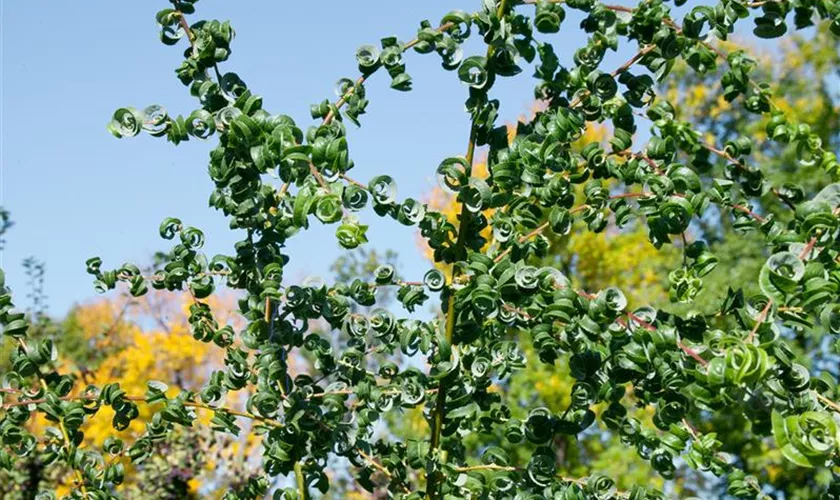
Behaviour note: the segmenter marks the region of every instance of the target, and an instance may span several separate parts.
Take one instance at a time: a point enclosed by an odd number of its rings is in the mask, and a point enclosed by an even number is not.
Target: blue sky
[[[98,254],[108,269],[129,261],[145,265],[154,251],[170,248],[156,231],[161,219],[171,215],[205,231],[207,254],[230,253],[238,235],[227,230],[225,217],[206,206],[213,185],[206,175],[207,155],[214,142],[191,141],[177,146],[147,136],[117,141],[105,129],[116,107],[161,104],[172,114],[187,114],[198,106],[174,75],[184,46],[167,47],[159,43],[154,13],[169,4],[164,1],[122,2],[95,0],[44,3],[19,0],[0,0],[2,23],[0,157],[0,204],[10,210],[14,221],[1,262],[20,305],[25,305],[25,279],[21,261],[30,254],[45,262],[49,311],[57,315],[96,295],[83,262]],[[193,19],[230,19],[237,33],[231,58],[221,69],[238,73],[254,92],[263,96],[266,110],[291,115],[303,129],[310,124],[309,105],[335,96],[335,82],[341,77],[357,77],[355,48],[393,34],[406,41],[414,37],[420,20],[429,19],[434,26],[449,9],[475,10],[479,0],[313,2],[202,0]],[[414,79],[414,90],[405,94],[389,89],[387,74],[375,75],[366,90],[371,103],[359,129],[349,125],[350,152],[356,164],[351,176],[364,181],[387,171],[399,182],[399,197],[420,197],[434,186],[434,170],[443,158],[464,153],[470,123],[462,105],[468,91],[454,73],[441,70],[438,56],[412,53],[406,56],[407,70]],[[285,277],[293,282],[309,275],[327,276],[329,265],[342,251],[333,237],[335,226],[323,226],[313,219],[310,231],[294,237],[286,252],[293,257]],[[368,213],[370,248],[396,250],[400,255],[400,272],[408,279],[420,279],[429,266],[417,250],[414,230]],[[500,79],[492,93],[502,101],[501,119],[511,122],[530,108],[534,80],[528,67],[518,78]],[[552,37],[563,62],[586,41],[576,26],[579,16],[571,12],[566,21],[569,33]],[[606,58],[605,68],[615,68],[636,49],[630,45]],[[466,55],[484,53],[476,38],[466,45]]]

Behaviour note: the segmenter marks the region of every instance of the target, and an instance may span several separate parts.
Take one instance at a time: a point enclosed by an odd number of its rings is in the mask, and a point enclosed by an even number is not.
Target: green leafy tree
[[[146,132],[177,143],[219,135],[208,164],[215,187],[209,201],[244,235],[230,255],[205,256],[203,232],[173,217],[162,221],[160,235],[176,242],[152,275],[129,263],[110,271],[95,257],[86,264],[100,292],[124,285],[138,297],[151,288],[191,292],[190,321],[194,338],[225,350],[225,368],[214,371],[205,386],[172,392],[162,381],[150,381],[144,394],[128,394],[116,384],[85,387],[55,367],[52,342],[28,336],[29,321],[13,310],[9,293],[0,297],[2,332],[17,342],[4,380],[0,464],[8,468],[17,456],[40,456],[47,467],[59,461],[72,469],[78,486],[69,496],[106,498],[124,478],[126,464],[154,460],[156,445],[180,426],[200,425],[199,413],[209,412],[211,429],[238,435],[244,418],[262,439],[262,471],[224,494],[230,498],[306,498],[329,489],[328,467],[335,456],[348,460],[359,487],[401,498],[659,498],[671,487],[640,482],[620,491],[608,474],[566,475],[564,443],[598,434],[621,441],[667,482],[678,478],[678,464],[722,479],[726,494],[757,499],[773,492],[724,446],[716,426],[743,419],[755,442],[771,444],[809,480],[829,475],[821,494],[837,497],[840,484],[831,474],[839,448],[837,375],[808,367],[816,344],[797,340],[805,328],[827,345],[839,332],[840,183],[801,187],[777,184],[757,155],[765,141],[794,147],[791,160],[835,180],[840,164],[817,132],[787,113],[747,52],[719,47],[741,20],[752,17],[755,36],[774,39],[787,33],[789,17],[797,29],[817,23],[840,35],[840,5],[824,0],[738,2],[692,7],[679,23],[668,4],[653,0],[629,8],[589,0],[524,2],[484,0],[476,13],[452,12],[436,28],[425,20],[411,42],[387,37],[356,52],[362,77],[340,79],[341,99],[311,106],[316,123],[304,131],[288,116],[270,114],[240,77],[219,67],[229,59],[234,32],[227,21],[189,21],[195,0],[175,0],[157,15],[164,44],[189,43],[176,73],[201,106],[186,116],[171,116],[160,106],[117,109],[109,128],[119,138]],[[365,81],[384,68],[395,90],[410,91],[406,51],[437,54],[468,88],[466,107],[471,119],[465,156],[443,159],[436,174],[462,205],[455,223],[415,199],[398,199],[395,179],[386,173],[366,183],[354,180],[344,121],[358,122],[366,107]],[[335,225],[338,244],[352,250],[368,241],[357,213],[370,203],[376,215],[419,227],[437,265],[419,281],[402,281],[389,264],[374,270],[372,282],[283,284],[284,243],[315,220]],[[554,236],[624,227],[642,223],[654,248],[673,248],[682,255],[668,275],[668,299],[685,309],[632,305],[619,288],[583,289],[556,265],[544,265]],[[728,137],[718,130],[714,146],[659,89],[679,61],[703,76],[722,68],[717,87],[725,102],[763,122],[766,138]],[[727,292],[710,304],[696,303],[705,278],[720,262],[711,245],[734,234],[718,230],[716,239],[688,230],[710,217],[759,241],[765,258],[759,270],[745,279],[757,283],[754,293]],[[536,94],[547,106],[519,125],[513,140],[496,120],[500,103],[491,97],[495,80],[520,74],[522,61],[535,62]],[[562,406],[537,406],[531,399],[512,406],[499,394],[530,364],[568,372],[575,382]],[[143,435],[127,444],[115,436],[102,451],[81,447],[85,418],[110,406],[117,433],[138,416],[140,404],[155,409]],[[550,40],[560,30],[568,9],[580,11],[588,38],[568,68],[560,64]],[[238,306],[248,324],[238,332],[217,322],[205,301],[221,283],[244,294]],[[429,433],[402,440],[376,430],[383,415],[418,408],[423,412]],[[410,313],[434,295],[440,297],[441,316],[425,322],[374,306],[379,287],[396,287],[395,299]],[[610,123],[611,138],[574,148],[589,122]],[[615,69],[601,68],[605,53],[631,44],[635,54]],[[461,43],[477,33],[488,47],[483,55],[464,56]],[[37,437],[23,425],[38,413],[56,425]],[[477,148],[487,148],[487,178],[472,175]],[[476,433],[497,440],[488,447],[468,447],[465,438]],[[271,477],[294,476],[294,485],[273,487]],[[312,329],[312,321],[322,321],[336,337]],[[310,360],[306,374],[292,369],[300,358]],[[638,141],[639,125],[649,127],[649,140]],[[246,394],[245,406],[234,405],[236,394]],[[280,186],[263,174],[278,173]]]
[[[637,232],[645,230],[644,224],[632,223],[619,231],[612,222],[603,234],[573,232],[567,236],[551,238],[552,245],[543,265],[559,265],[584,289],[597,289],[619,282],[632,304],[647,304],[684,313],[692,308],[713,312],[731,287],[749,295],[761,292],[753,277],[758,274],[768,255],[762,238],[740,232],[730,222],[729,215],[722,213],[707,213],[688,230],[690,238],[706,240],[720,265],[704,278],[703,287],[689,307],[670,303],[667,296],[667,277],[659,275],[660,283],[644,280],[646,269],[674,265],[676,256],[671,251],[648,255]],[[835,90],[838,71],[838,41],[823,24],[812,37],[791,36],[774,51],[745,47],[760,54],[757,74],[772,83],[776,102],[787,114],[816,132],[829,151],[837,151],[840,126],[840,97]],[[714,89],[724,73],[725,67],[699,75],[686,64],[677,62],[670,77],[660,84],[660,92],[675,104],[679,118],[688,121],[701,132],[712,149],[714,136],[733,141],[742,136],[766,138],[767,120],[755,120],[755,115],[729,105]],[[750,420],[727,415],[707,421],[709,414],[699,412],[691,418],[703,428],[717,432],[727,451],[737,457],[746,470],[756,474],[769,490],[785,494],[785,498],[818,498],[831,480],[830,472],[810,476],[801,468],[786,460],[759,435],[750,432]],[[558,466],[591,473],[601,472],[619,479],[619,483],[632,484],[650,472],[633,461],[632,452],[616,441],[605,449],[603,432],[598,439],[580,439],[562,446],[575,448],[571,454],[577,459],[558,460]],[[809,198],[831,182],[831,176],[816,165],[800,165],[796,160],[796,145],[762,141],[753,161],[759,162],[775,186],[798,186]],[[523,398],[534,398],[550,408],[569,394],[575,380],[562,370],[548,371],[537,365],[530,365],[515,376],[505,392],[508,403],[514,405]],[[810,353],[809,369],[815,373],[837,365],[832,350],[820,345],[821,334],[807,330],[794,337],[800,349]],[[687,474],[685,481],[675,481],[676,491],[712,494],[706,489],[715,487],[683,466],[676,474]],[[702,178],[725,177],[725,166],[732,163],[724,152],[710,150],[714,168],[700,174]],[[789,207],[776,197],[761,201],[765,210],[786,218]],[[744,45],[730,42],[722,45],[728,50],[745,49]],[[626,259],[636,262],[629,274]]]
[[[603,233],[577,232],[562,236],[549,235],[551,246],[541,264],[559,267],[581,288],[598,290],[612,284],[622,287],[630,304],[647,305],[685,312],[691,308],[669,303],[667,272],[680,258],[676,252],[654,251],[647,242],[645,224],[635,221],[620,229],[611,220]],[[761,64],[756,70],[762,79],[772,81],[776,102],[788,115],[815,130],[831,152],[837,150],[840,113],[835,79],[838,71],[838,41],[823,24],[812,37],[793,36],[770,50],[729,41],[721,45],[730,51],[740,49],[757,53]],[[670,77],[659,84],[660,90],[674,104],[679,118],[690,122],[713,147],[716,135],[732,141],[740,136],[765,137],[766,120],[755,120],[755,115],[728,105],[723,97],[713,91],[726,69],[721,67],[701,75],[683,62],[676,62]],[[690,307],[710,310],[725,297],[729,286],[751,295],[760,291],[753,279],[767,258],[762,239],[735,231],[725,213],[707,214],[686,232],[692,240],[700,237],[708,242],[720,265],[704,279],[704,285]],[[747,470],[758,475],[764,484],[791,498],[818,497],[832,477],[828,473],[807,479],[799,468],[748,431],[749,420],[726,417],[704,424],[705,414],[695,415],[693,421],[719,433],[727,451],[737,456]],[[636,453],[607,432],[570,441],[559,437],[558,468],[581,475],[599,472],[616,478],[620,487],[643,481],[657,482],[656,474],[635,458]],[[575,381],[565,369],[531,363],[513,377],[502,393],[506,403],[514,407],[524,400],[553,409],[566,406]],[[795,157],[795,146],[762,142],[762,150],[756,156],[775,185],[796,184],[810,197],[832,180],[817,166],[798,166]],[[679,494],[710,494],[717,482],[706,481],[685,466],[677,469],[678,478],[672,486]],[[453,221],[461,209],[455,197],[436,188],[431,195],[432,204],[446,212]],[[608,140],[602,128],[589,126],[586,133],[573,145],[578,151],[591,142]],[[804,346],[817,361],[813,366],[828,367],[835,361],[829,350]],[[703,177],[725,176],[726,155],[712,154],[718,161],[717,168],[699,174]],[[416,421],[394,418],[394,424],[405,436],[416,431]],[[765,209],[783,216],[788,207],[777,199],[771,199]],[[467,445],[477,449],[492,443],[492,439],[477,435]],[[475,175],[485,177],[486,166],[481,163]],[[513,454],[522,445],[506,444]]]
[[[735,165],[728,153],[713,146],[711,136],[725,144],[747,137],[759,139],[753,142],[755,150],[745,163],[759,165],[766,178],[771,196],[765,196],[756,204],[763,211],[787,221],[791,218],[791,206],[779,193],[791,193],[802,198],[810,198],[834,180],[834,175],[809,161],[799,161],[799,144],[768,141],[768,118],[759,119],[734,107],[728,107],[723,99],[708,91],[720,77],[720,70],[701,76],[678,67],[684,79],[667,81],[666,94],[679,104],[678,114],[696,125],[706,138],[716,175]],[[806,130],[810,130],[828,151],[837,151],[840,144],[840,98],[834,82],[840,69],[838,40],[825,25],[817,27],[813,36],[792,36],[759,56],[756,74],[771,85],[775,103]],[[827,469],[815,475],[787,460],[758,433],[752,431],[751,419],[741,416],[737,418],[713,416],[701,425],[706,430],[715,429],[726,451],[736,456],[746,469],[757,474],[766,487],[789,498],[820,498],[833,477]],[[759,283],[749,277],[758,274],[770,254],[761,238],[743,233],[725,217],[707,215],[694,230],[707,241],[721,264],[704,279],[704,286],[697,296],[693,306],[703,311],[712,311],[731,287],[748,297],[762,292]],[[810,372],[815,375],[828,368],[836,378],[836,351],[824,342],[825,325],[798,324],[791,330],[782,330]],[[731,42],[726,48],[736,47]]]

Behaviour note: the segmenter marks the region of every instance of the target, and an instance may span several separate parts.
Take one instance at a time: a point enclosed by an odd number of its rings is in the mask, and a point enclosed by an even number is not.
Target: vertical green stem
[[[83,498],[87,498],[88,494],[84,476],[79,468],[72,461],[75,448],[63,419],[59,421],[60,429],[65,448],[67,449],[69,459],[68,462],[71,466],[75,475],[77,484],[81,491]],[[50,390],[38,367],[36,375],[40,384],[46,396]],[[26,342],[23,338],[17,338],[18,343],[27,355],[30,351]]]
[[[442,381],[437,393],[431,440],[431,451],[439,449],[440,445],[443,423],[445,416],[446,388]],[[447,312],[445,328],[445,337],[448,344],[453,345],[456,316],[454,294],[450,289],[447,304]],[[464,250],[463,241],[470,214],[463,205],[459,218],[459,232],[455,252],[457,261],[461,259],[461,254]],[[470,177],[475,147],[475,128],[473,123],[466,156],[467,162],[467,176]],[[429,499],[433,498],[433,491],[436,487],[437,479],[436,475],[430,475],[426,494]],[[455,267],[453,266],[449,284],[450,286],[457,276]]]
[[[300,462],[296,462],[294,466],[294,471],[299,492],[301,500],[309,500],[309,496],[306,488],[302,467]]]
[[[439,387],[435,406],[430,447],[431,454],[440,449],[443,423],[445,419],[446,389],[443,380]],[[457,268],[453,265],[448,285],[449,285],[445,329],[445,338],[450,345],[454,346],[454,334],[456,319],[455,302],[454,293],[451,288],[452,283],[456,280],[459,274]],[[459,229],[454,251],[455,261],[465,260],[466,256],[465,240],[471,215],[463,203],[459,217]],[[466,172],[467,179],[471,178],[475,152],[476,132],[476,124],[474,120],[471,124],[469,141],[465,157],[467,165]],[[428,474],[427,493],[427,499],[431,500],[439,497],[439,473]],[[497,17],[502,18],[505,12],[507,0],[501,0],[497,12]],[[493,54],[493,46],[488,46],[486,58],[488,62]]]

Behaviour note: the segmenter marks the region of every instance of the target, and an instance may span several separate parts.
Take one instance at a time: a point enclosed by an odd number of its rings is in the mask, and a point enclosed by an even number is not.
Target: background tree
[[[61,358],[56,360],[58,366],[85,384],[118,383],[127,391],[142,393],[148,380],[168,380],[180,387],[200,386],[206,382],[208,373],[224,364],[220,354],[192,338],[185,309],[187,298],[158,292],[139,298],[124,295],[75,307],[63,320],[55,321],[44,314],[39,315],[30,337],[53,341],[60,347]],[[254,455],[254,440],[246,437],[238,440],[215,435],[205,428],[180,430],[157,444],[153,460],[128,469],[128,478],[117,490],[133,498],[198,498],[199,491],[226,487],[247,479],[252,471],[237,464],[236,456],[249,460]],[[40,489],[55,489],[58,494],[68,494],[73,488],[72,474],[65,468],[50,471],[37,457],[19,462],[13,471],[0,473],[0,492],[4,498],[30,498]],[[103,410],[88,420],[82,428],[85,441],[81,446],[102,449],[116,438],[130,442],[142,434],[153,412],[143,407],[140,412],[127,428],[115,434],[112,425],[113,412]],[[225,318],[232,325],[241,325],[241,319],[234,315],[233,299],[219,296],[209,302],[219,318]],[[41,433],[51,424],[47,419],[31,421],[29,432]],[[4,363],[1,370],[8,371],[11,367]]]

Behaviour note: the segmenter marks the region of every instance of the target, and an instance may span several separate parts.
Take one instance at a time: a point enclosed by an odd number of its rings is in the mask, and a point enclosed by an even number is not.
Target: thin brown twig
[[[678,340],[677,345],[683,352],[691,357],[700,364],[704,366],[708,365],[708,361],[704,359],[695,351],[680,340]],[[648,331],[656,331],[656,327],[633,313],[628,311],[628,317],[639,324]]]
[[[725,151],[708,144],[703,143],[699,143],[703,148],[725,160],[742,171],[748,172],[746,165]],[[781,194],[778,189],[772,187],[771,191],[777,198],[791,209],[794,211],[797,207]]]
[[[772,188],[771,190],[775,196],[789,208],[792,210],[796,210],[796,206],[776,188]]]
[[[804,261],[808,256],[813,249],[816,243],[817,239],[816,237],[812,237],[808,243],[803,249],[799,255],[799,259]]]
[[[731,208],[740,211],[749,215],[753,218],[760,223],[764,223],[766,219],[758,214],[749,209],[749,208],[739,204],[730,204]]]
[[[188,40],[190,44],[193,49],[195,48],[195,35],[192,31],[188,23],[184,14],[180,11],[176,11],[175,14],[178,17],[179,23],[182,28],[187,36]]]
[[[710,363],[698,355],[696,351],[686,345],[682,341],[678,341],[677,345],[683,352],[691,357],[696,361],[702,365],[706,366]]]
[[[839,413],[840,413],[840,405],[839,405],[833,401],[819,393],[815,391],[813,391],[817,398],[825,404],[830,407],[835,411]]]
[[[682,418],[682,422],[694,439],[698,438],[696,428],[690,424],[687,420],[688,419]]]
[[[525,472],[528,468],[513,466],[508,466],[496,464],[482,464],[478,465],[454,467],[454,471],[461,473],[487,471]],[[586,485],[587,481],[586,478],[573,478],[557,474],[555,478],[565,482],[569,482],[581,485]],[[623,496],[627,493],[619,491],[615,494],[619,496]]]
[[[641,49],[631,58],[626,62],[614,70],[610,75],[614,78],[623,73],[629,70],[629,68],[635,64],[642,59],[645,55],[657,47],[654,43],[646,46]]]
[[[178,17],[178,21],[187,36],[191,48],[195,53],[195,42],[196,38],[195,34],[190,27],[183,12],[179,11],[175,11],[175,15]],[[217,79],[217,83],[221,86],[222,82],[222,76],[217,63],[215,61],[212,66]],[[235,101],[226,92],[222,91],[222,96],[230,102]],[[209,80],[210,76],[205,68],[204,73]]]
[[[644,192],[639,192],[623,193],[615,195],[611,195],[610,198],[611,199],[634,198],[648,196],[654,194],[650,192],[646,192],[642,191]]]
[[[368,192],[369,188],[367,185],[366,185],[352,178],[351,178],[345,174],[341,174],[340,177],[350,183]]]
[[[335,117],[335,113],[343,107],[343,106],[355,91],[355,88],[363,84],[371,74],[359,76],[354,83],[354,86],[350,88],[339,97],[322,122],[322,126],[330,124]],[[420,42],[419,38],[415,38],[403,44],[403,53],[413,47]],[[435,31],[441,33],[456,25],[452,22],[447,22],[440,25]]]
[[[746,343],[750,343],[753,339],[759,328],[762,323],[766,320],[774,301],[771,297],[757,317],[754,325],[745,340]]]
[[[545,231],[550,226],[549,222],[545,222],[527,234],[518,239],[518,243],[521,244],[538,235]],[[609,196],[609,199],[632,198],[648,196],[653,193],[642,191],[644,192],[624,193]],[[498,263],[511,253],[513,247],[508,247],[503,251],[494,259],[494,263]],[[569,213],[574,214],[591,207],[587,204],[582,204],[570,210]]]
[[[756,321],[745,341],[748,343],[752,341],[760,326],[766,319],[774,302],[772,298],[770,298],[756,319]],[[812,237],[810,241],[806,245],[798,256],[800,260],[805,260],[813,249],[817,241],[815,237]]]
[[[402,286],[425,286],[425,283],[420,281],[407,281],[397,280],[391,285]]]
[[[321,187],[326,190],[330,191],[329,185],[328,185],[323,177],[312,162],[310,160],[309,167],[310,173],[314,176]]]
[[[614,70],[610,75],[614,77],[628,70],[631,66],[637,62],[646,54],[655,48],[655,44],[643,47],[643,48],[629,60]],[[583,100],[592,93],[587,89],[584,89],[569,103],[568,108],[574,108],[581,104]]]
[[[545,222],[527,234],[519,238],[518,243],[520,244],[524,243],[530,239],[540,234],[550,225],[549,222]],[[501,253],[494,259],[494,263],[497,263],[504,259],[507,255],[511,253],[513,247],[511,246],[506,249]]]
[[[652,159],[645,153],[640,152],[636,153],[631,151],[624,150],[626,151],[620,151],[612,154],[624,157],[634,157],[642,160],[646,162],[654,171],[658,175],[664,175],[664,173],[656,162]]]
[[[385,475],[389,480],[393,480],[393,476],[391,472],[386,468],[379,463],[372,457],[366,453],[360,448],[357,447],[356,450],[359,454],[365,461]],[[405,493],[410,493],[410,491],[405,484],[400,484],[401,487]]]

